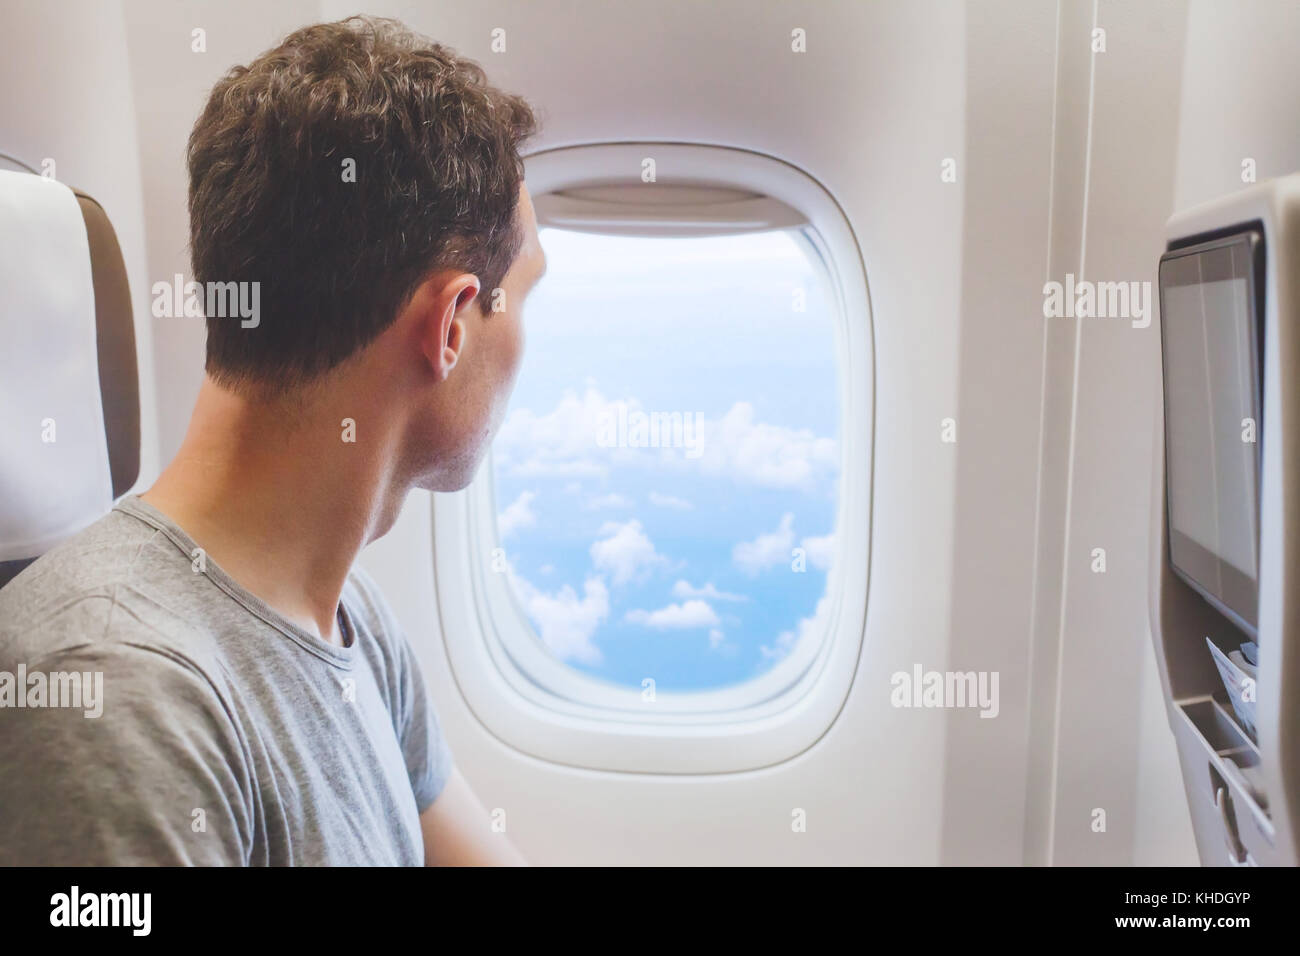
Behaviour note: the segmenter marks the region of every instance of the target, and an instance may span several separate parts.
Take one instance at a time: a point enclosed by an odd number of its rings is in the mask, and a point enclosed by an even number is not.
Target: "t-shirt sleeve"
[[[217,691],[195,666],[163,650],[122,642],[76,646],[26,663],[26,703],[35,702],[32,673],[44,674],[46,706],[0,707],[0,865],[246,865],[249,861],[253,839],[252,783],[239,734]],[[58,701],[71,701],[72,674],[81,676],[80,706],[48,706],[55,698],[48,685],[60,680]]]
[[[401,744],[419,812],[423,813],[439,796],[451,776],[454,763],[450,746],[444,735],[417,659],[404,634],[399,632],[391,636],[398,646],[400,697],[400,732]]]

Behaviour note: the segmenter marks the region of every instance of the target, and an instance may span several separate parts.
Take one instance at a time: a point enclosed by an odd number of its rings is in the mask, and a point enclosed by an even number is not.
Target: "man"
[[[469,483],[504,412],[522,350],[521,305],[546,268],[517,148],[536,128],[527,103],[489,87],[479,67],[389,21],[354,18],[300,30],[246,67],[235,67],[215,86],[189,140],[191,248],[195,282],[259,283],[257,321],[209,316],[205,377],[183,445],[153,486],[36,562],[0,592],[0,672],[39,674],[52,686],[76,672],[89,690],[102,673],[102,715],[49,705],[0,708],[0,864],[509,864],[522,862],[453,765],[414,655],[373,583],[351,566],[362,547],[390,530],[410,489],[453,491]]]

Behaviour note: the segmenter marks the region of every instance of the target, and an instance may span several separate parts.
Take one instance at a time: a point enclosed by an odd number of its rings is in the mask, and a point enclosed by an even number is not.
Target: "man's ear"
[[[429,311],[421,329],[422,349],[438,381],[445,381],[458,361],[465,342],[465,327],[463,312],[476,298],[480,287],[478,278],[472,274],[462,273],[453,276],[448,280],[444,276],[440,285],[437,278],[428,280],[428,295]]]

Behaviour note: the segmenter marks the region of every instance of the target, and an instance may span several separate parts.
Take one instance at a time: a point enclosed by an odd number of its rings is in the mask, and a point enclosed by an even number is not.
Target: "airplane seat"
[[[137,480],[140,461],[140,410],[134,329],[127,274],[115,231],[104,209],[88,194],[31,172],[0,171],[0,408],[0,580],[1,588],[46,551],[102,516]]]

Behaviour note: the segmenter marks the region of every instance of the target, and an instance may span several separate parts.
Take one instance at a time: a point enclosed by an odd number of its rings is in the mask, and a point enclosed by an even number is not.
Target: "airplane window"
[[[525,308],[526,349],[509,412],[493,447],[492,464],[498,541],[514,598],[537,639],[553,657],[587,675],[639,689],[649,677],[661,691],[702,691],[737,685],[770,669],[801,640],[819,640],[825,631],[827,574],[833,557],[839,464],[839,403],[833,300],[823,267],[796,230],[681,238],[607,235],[547,228],[540,232],[550,267]]]

